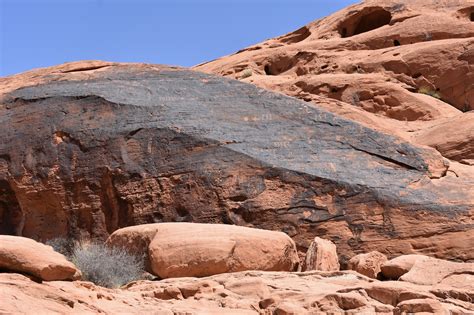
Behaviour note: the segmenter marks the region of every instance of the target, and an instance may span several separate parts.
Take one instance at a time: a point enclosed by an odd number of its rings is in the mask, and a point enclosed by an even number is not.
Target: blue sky
[[[272,37],[292,31],[316,19],[329,14],[358,1],[350,0],[161,0],[81,0],[0,0],[0,77],[39,67],[49,66],[75,60],[96,59],[112,61],[157,63],[184,66],[190,66],[235,52],[240,49]]]

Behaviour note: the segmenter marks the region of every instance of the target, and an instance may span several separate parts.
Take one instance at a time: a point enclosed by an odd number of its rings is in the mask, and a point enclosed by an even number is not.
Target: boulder
[[[337,253],[336,246],[333,242],[317,237],[316,236],[311,243],[306,254],[303,266],[303,271],[315,270],[328,271],[335,271],[339,270],[340,266]]]
[[[394,279],[396,280],[406,273],[412,268],[416,261],[421,260],[426,260],[430,258],[428,256],[412,254],[410,255],[403,255],[392,259],[382,264],[381,269],[383,276],[389,279]]]
[[[321,108],[381,132],[399,137],[414,145],[432,147],[449,160],[450,166],[436,176],[441,180],[432,182],[433,186],[423,179],[409,185],[415,190],[423,186],[442,187],[451,195],[471,191],[463,201],[447,197],[450,203],[464,206],[461,211],[470,215],[464,228],[455,230],[443,227],[432,229],[431,211],[424,212],[422,204],[413,204],[412,209],[419,214],[411,218],[399,212],[391,201],[390,219],[381,211],[364,202],[367,214],[356,218],[350,229],[354,237],[346,241],[352,247],[367,242],[371,244],[347,257],[344,242],[337,239],[344,231],[343,225],[333,226],[319,223],[316,229],[326,233],[319,236],[331,239],[337,244],[341,263],[345,268],[347,260],[358,253],[376,250],[389,253],[390,258],[406,254],[423,254],[445,259],[470,261],[474,258],[465,259],[459,254],[471,252],[474,236],[471,230],[474,195],[474,67],[474,8],[471,1],[413,1],[367,0],[343,9],[291,32],[242,49],[236,53],[197,65],[193,69],[235,79],[303,100],[311,107]],[[361,226],[373,220],[387,223],[379,231],[392,235],[394,243],[384,242],[378,233]],[[452,160],[470,167],[460,170],[451,166]],[[361,204],[356,202],[346,208],[355,207],[360,214]],[[382,192],[381,199],[392,199]],[[329,236],[332,231],[339,228],[340,232]],[[413,235],[402,237],[400,233]],[[403,193],[397,197],[407,196]]]
[[[387,261],[387,257],[383,254],[377,251],[373,251],[366,254],[360,254],[353,257],[349,260],[348,265],[348,269],[356,271],[370,278],[377,279],[381,270],[381,266]]]
[[[155,225],[157,231],[149,246],[149,256],[152,272],[161,278],[182,277],[200,277],[223,273],[250,270],[281,271],[292,271],[298,268],[299,260],[294,242],[284,233],[230,225],[214,224],[179,223],[163,223]]]
[[[65,280],[75,280],[80,279],[81,275],[80,271],[60,253],[55,252],[51,246],[45,245],[29,238],[14,236],[0,235],[0,270],[11,272],[23,273],[46,281]]]

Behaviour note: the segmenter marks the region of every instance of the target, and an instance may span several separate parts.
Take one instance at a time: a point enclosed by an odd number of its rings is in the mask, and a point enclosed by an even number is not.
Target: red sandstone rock
[[[387,278],[410,282],[415,284],[434,285],[442,282],[442,280],[452,275],[472,274],[474,270],[474,263],[461,263],[438,259],[422,255],[405,255],[390,260],[384,263],[381,267],[382,274]]]
[[[107,238],[106,245],[114,247],[125,248],[129,253],[141,256],[144,255],[145,261],[145,266],[146,270],[150,272],[152,271],[148,254],[148,248],[155,235],[157,232],[159,225],[157,224],[141,224],[143,225],[138,225],[122,228],[115,231]]]
[[[328,110],[376,129],[396,135],[419,144],[427,144],[439,150],[445,157],[456,160],[471,159],[473,154],[472,140],[474,129],[471,119],[462,116],[474,108],[474,53],[474,24],[472,20],[474,8],[468,1],[452,1],[444,2],[418,1],[372,0],[351,6],[322,19],[310,23],[291,33],[268,40],[224,57],[196,66],[195,69],[234,78],[305,100]],[[343,102],[327,102],[328,97]],[[242,77],[243,72],[251,73],[251,76]]]
[[[381,271],[386,278],[391,279],[399,279],[403,275],[410,271],[411,269],[418,260],[426,260],[430,258],[423,255],[417,255],[413,254],[411,255],[405,255],[394,258],[384,263],[381,267]]]
[[[418,313],[431,314],[449,314],[448,310],[443,307],[442,303],[435,299],[414,299],[410,300],[404,301],[398,304],[396,308],[393,310],[393,314],[397,315]]]
[[[428,257],[426,259],[420,259],[415,261],[415,262],[408,272],[402,275],[399,280],[417,284],[434,285],[441,282],[444,279],[450,275],[467,273],[474,274],[474,263],[464,263],[454,262]]]
[[[311,242],[306,255],[303,266],[303,271],[317,270],[326,271],[338,271],[340,266],[338,258],[336,245],[330,241],[317,237]]]
[[[137,281],[119,289],[108,289],[96,286],[88,282],[77,281],[69,282],[60,281],[37,283],[21,275],[15,274],[0,274],[0,291],[2,295],[0,302],[0,313],[15,314],[46,313],[96,313],[101,312],[107,314],[128,313],[181,314],[185,313],[198,314],[264,314],[285,313],[311,314],[324,313],[391,314],[395,312],[403,312],[451,310],[459,314],[468,314],[474,312],[474,303],[464,300],[462,295],[447,295],[447,291],[438,291],[436,296],[432,293],[433,287],[398,281],[389,281],[383,282],[365,277],[351,271],[327,272],[315,271],[302,273],[246,271],[203,278],[177,278],[158,281]]]
[[[360,254],[355,256],[349,260],[348,265],[348,269],[353,270],[362,274],[370,278],[376,279],[381,271],[381,266],[387,261],[387,257],[383,254],[376,251],[365,254]]]
[[[462,163],[474,166],[474,110],[448,119],[444,122],[440,123],[433,127],[422,130],[415,135],[415,141],[421,144],[430,146],[436,149],[446,157],[453,160],[459,161]]]
[[[0,144],[0,232],[45,240],[59,236],[104,239],[115,230],[126,226],[157,222],[182,221],[223,223],[284,231],[293,238],[300,252],[305,252],[316,235],[336,242],[342,265],[356,254],[376,250],[395,256],[408,253],[420,253],[462,260],[472,259],[473,253],[468,246],[474,237],[466,228],[472,219],[473,191],[463,177],[470,171],[451,166],[433,149],[420,147],[338,117],[309,104],[234,81],[191,71],[152,65],[79,62],[29,72],[1,79],[0,113],[7,121],[1,126],[5,141]],[[337,105],[341,101],[320,97],[325,102]]]
[[[228,225],[185,223],[164,223],[155,225],[157,231],[149,246],[149,255],[152,272],[162,278],[179,277],[202,277],[222,273],[249,270],[282,271],[295,271],[299,264],[299,260],[294,242],[285,233]]]
[[[50,281],[61,280],[75,280],[80,279],[81,275],[79,270],[61,254],[54,251],[51,247],[27,238],[14,236],[0,235],[0,270],[12,272],[19,272],[36,277],[42,280]]]

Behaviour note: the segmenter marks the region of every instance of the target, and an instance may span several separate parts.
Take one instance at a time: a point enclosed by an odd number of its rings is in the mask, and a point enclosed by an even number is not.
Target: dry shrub
[[[64,238],[56,238],[46,242],[46,244],[52,246],[55,251],[60,252],[73,262],[82,273],[82,280],[90,281],[98,285],[110,288],[116,288],[136,280],[142,279],[144,274],[144,261],[143,257],[131,254],[126,249],[115,247],[108,247],[102,243],[83,241],[74,241]]]

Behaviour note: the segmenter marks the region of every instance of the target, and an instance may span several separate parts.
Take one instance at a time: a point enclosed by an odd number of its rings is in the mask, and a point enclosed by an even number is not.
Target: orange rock
[[[106,241],[107,246],[124,248],[130,253],[140,256],[144,255],[145,264],[145,268],[148,272],[152,271],[149,259],[148,252],[148,248],[158,229],[158,225],[154,224],[143,224],[122,228],[117,230],[110,235]]]
[[[308,249],[304,262],[303,267],[303,271],[315,270],[328,271],[337,271],[340,267],[337,253],[336,246],[333,242],[317,237],[315,237]]]
[[[393,310],[393,314],[398,315],[414,313],[421,314],[419,313],[430,314],[432,313],[437,314],[449,314],[449,313],[438,300],[434,299],[413,299],[411,300],[404,301],[398,304],[396,308]]]
[[[401,276],[399,280],[417,284],[430,285],[434,285],[440,282],[451,274],[464,274],[462,273],[470,274],[474,273],[474,263],[464,263],[454,262],[428,257],[425,259],[417,259],[409,271]]]
[[[381,265],[381,271],[383,276],[389,279],[397,279],[406,273],[412,268],[416,261],[421,260],[425,260],[429,258],[428,256],[413,254],[408,255],[403,255],[390,260]]]
[[[296,97],[363,124],[420,144],[426,143],[438,149],[445,157],[460,160],[472,155],[472,128],[467,118],[461,119],[462,114],[474,109],[473,97],[474,93],[474,59],[473,48],[474,24],[472,20],[473,6],[466,1],[436,2],[420,1],[400,2],[392,0],[372,0],[351,6],[322,19],[312,22],[296,31],[263,42],[241,50],[234,54],[195,66],[197,70],[235,78],[272,90]],[[252,71],[252,75],[243,79],[241,74],[245,71]],[[422,131],[423,135],[415,136],[417,131]],[[327,98],[340,101],[331,103]]]
[[[387,257],[383,254],[377,251],[373,251],[366,254],[360,254],[353,257],[349,260],[348,265],[348,269],[356,271],[370,278],[377,278],[381,270],[381,266],[387,261]]]
[[[257,89],[242,83],[187,70],[140,64],[118,64],[94,62],[77,62],[33,71],[1,79],[0,112],[7,120],[3,125],[5,140],[0,147],[0,183],[7,206],[0,209],[6,219],[0,222],[0,233],[26,236],[39,239],[68,235],[74,238],[89,237],[102,240],[121,227],[154,222],[209,222],[242,225],[286,232],[292,237],[300,251],[306,251],[315,235],[329,239],[337,245],[340,261],[343,265],[357,253],[376,250],[394,256],[410,253],[419,253],[466,261],[474,257],[468,245],[473,237],[467,228],[472,219],[474,194],[466,177],[473,172],[456,170],[434,149],[421,147],[330,114],[315,105]],[[429,99],[435,108],[443,108],[438,100],[426,95],[412,95],[402,88],[390,86],[391,90],[405,103],[416,104],[418,99]],[[319,102],[344,110],[355,106],[327,97],[317,96]],[[190,110],[188,102],[193,96],[214,95],[192,108],[192,115],[180,115]],[[358,107],[357,113],[371,121],[378,118]],[[360,86],[372,85],[374,78],[360,79]],[[25,124],[23,110],[26,105],[31,112]],[[176,98],[172,91],[176,86],[184,92]],[[335,82],[346,84],[345,78],[334,78]],[[117,91],[117,76],[123,84]],[[45,181],[36,181],[37,176],[45,177]],[[76,217],[78,203],[82,209]]]
[[[80,279],[81,275],[79,270],[61,254],[54,251],[52,247],[40,243],[28,238],[14,236],[0,235],[0,269],[12,272],[24,273],[46,281],[65,280],[75,280]]]
[[[404,281],[422,285],[436,285],[449,276],[455,274],[471,274],[474,270],[474,263],[462,263],[449,261],[421,255],[403,255],[385,262],[381,267],[381,271],[384,277],[391,279],[397,279]]]
[[[443,156],[453,160],[459,161],[466,164],[471,164],[470,160],[474,161],[474,110],[448,119],[444,122],[440,123],[433,127],[419,132],[415,137],[415,141],[420,144],[431,146],[441,152]]]
[[[300,265],[294,242],[284,233],[230,225],[186,223],[162,223],[153,225],[157,231],[149,246],[149,255],[152,272],[162,278],[196,276],[200,277],[229,272],[248,270],[287,271],[295,270]]]
[[[433,287],[398,281],[379,281],[362,276],[352,271],[325,272],[321,271],[314,271],[302,273],[279,272],[246,271],[242,272],[222,274],[204,278],[172,278],[159,281],[137,281],[119,289],[106,289],[87,282],[77,281],[73,282],[59,281],[37,283],[26,277],[16,274],[0,274],[0,291],[2,295],[0,302],[0,313],[12,314],[53,313],[67,314],[72,313],[88,314],[97,313],[115,314],[119,313],[187,314],[319,314],[327,313],[334,314],[349,313],[365,314],[402,312],[451,310],[456,314],[470,314],[474,309],[473,301],[463,300],[464,296],[454,294],[453,288],[446,285],[452,291],[436,291],[436,296],[431,293]]]

